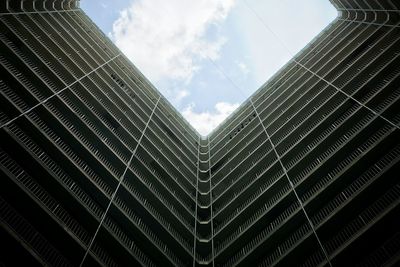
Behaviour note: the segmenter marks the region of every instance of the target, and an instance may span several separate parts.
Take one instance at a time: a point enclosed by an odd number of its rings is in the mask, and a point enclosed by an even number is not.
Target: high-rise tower
[[[0,6],[0,266],[31,266],[42,265],[65,266],[273,266],[391,266],[400,261],[400,3],[396,0],[330,0],[338,10],[338,17],[317,37],[253,95],[226,121],[208,137],[200,137],[168,102],[91,21],[80,8],[78,0],[3,0]]]

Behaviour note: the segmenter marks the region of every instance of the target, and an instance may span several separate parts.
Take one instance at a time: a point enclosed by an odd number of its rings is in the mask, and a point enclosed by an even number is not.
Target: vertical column
[[[196,258],[197,253],[196,249],[197,239],[197,224],[198,218],[197,213],[198,209],[199,185],[199,177],[200,157],[200,138],[199,136],[197,147],[198,145],[197,152],[197,159],[196,182],[196,195],[194,221],[194,229],[193,234],[194,238],[193,245],[193,267],[197,266],[196,265],[196,261],[197,257]]]
[[[198,179],[198,183],[197,216],[197,240],[196,249],[199,256],[198,264],[195,266],[209,266],[213,261],[213,249],[212,238],[213,234],[212,223],[212,195],[210,173],[210,158],[209,143],[208,139],[201,139],[199,143],[199,158]]]
[[[207,138],[207,144],[208,156],[208,160],[209,166],[208,164],[209,181],[209,185],[210,191],[209,189],[210,207],[210,216],[211,236],[211,254],[212,266],[214,267],[215,263],[214,262],[214,237],[213,218],[213,196],[212,192],[211,173],[211,160],[210,141],[208,136]]]

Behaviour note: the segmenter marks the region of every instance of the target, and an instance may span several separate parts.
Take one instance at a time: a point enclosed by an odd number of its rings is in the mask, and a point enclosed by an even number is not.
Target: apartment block
[[[330,0],[338,11],[338,17],[247,100],[209,136],[200,136],[179,113],[104,34],[80,8],[78,0],[3,0],[0,6],[0,266],[336,266],[394,266],[400,263],[400,4],[398,0]]]

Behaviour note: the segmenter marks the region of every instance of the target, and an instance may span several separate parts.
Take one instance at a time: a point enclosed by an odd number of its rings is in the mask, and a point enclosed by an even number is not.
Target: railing
[[[147,209],[147,210],[165,230],[173,236],[188,252],[192,253],[192,247],[187,240],[184,239],[175,229],[176,226],[174,226],[161,215],[159,211],[157,211],[149,201],[144,197],[142,195],[139,191],[132,186],[127,185],[124,183],[126,189],[141,205]],[[114,201],[119,205],[125,209],[130,209],[126,203],[119,197],[117,196]],[[189,232],[193,230],[189,229]],[[187,226],[187,224],[184,225]]]
[[[354,219],[350,222],[339,232],[329,240],[323,244],[324,246],[329,254],[336,254],[346,246],[347,246],[350,240],[355,238],[363,233],[367,229],[375,222],[377,221],[393,208],[399,204],[400,198],[400,185],[398,184],[392,188],[370,206],[362,212]]]
[[[31,196],[36,202],[40,203],[41,207],[45,209],[47,213],[53,217],[64,228],[68,229],[68,233],[74,236],[84,249],[89,244],[90,236],[88,232],[82,228],[82,226],[66,212],[54,198],[53,198],[26,173],[19,165],[3,152],[0,159],[0,164],[14,176],[14,181],[27,190]],[[112,259],[101,249],[99,248],[96,256],[106,264],[110,266],[116,266]],[[17,130],[17,126],[10,125],[11,129]],[[18,134],[20,137],[24,138],[26,143],[26,138]]]
[[[268,89],[267,94],[269,94],[270,90],[269,91]],[[271,104],[271,103],[274,101],[270,101],[270,106]],[[300,72],[302,70],[300,67]],[[265,101],[266,100],[262,101],[265,102]],[[351,25],[350,24],[350,26],[351,26]],[[297,74],[297,71],[296,72]],[[289,73],[290,73],[290,72],[289,71]],[[298,77],[298,79],[299,79],[299,78]],[[286,81],[285,80],[285,82],[286,82]],[[260,105],[261,105],[261,104],[260,103]],[[265,109],[264,108],[264,110],[265,110]],[[268,114],[269,114],[269,113],[268,112]]]
[[[15,210],[10,206],[4,200],[0,198],[0,218],[1,224],[12,231],[18,237],[19,241],[27,246],[34,251],[36,255],[39,255],[41,261],[44,261],[45,264],[62,267],[73,266],[59,251],[50,244],[48,240],[44,237],[25,219]],[[0,161],[4,163],[4,152],[0,152]]]
[[[149,164],[140,154],[136,154],[135,157],[140,161],[142,165],[146,167],[149,172],[155,177],[158,182],[168,188],[170,193],[177,199],[178,199],[181,204],[186,207],[187,210],[193,215],[194,211],[189,204],[181,198],[179,194],[176,194],[176,189],[167,184],[164,180],[165,177],[161,177]],[[187,197],[190,197],[192,200],[192,195],[188,193],[182,188],[181,189],[182,191],[186,193]],[[171,179],[174,177],[170,177],[171,181],[175,181],[175,179]],[[176,184],[180,187],[182,186],[178,184]],[[130,167],[133,168],[133,166]]]
[[[254,212],[245,222],[240,225],[238,225],[236,230],[231,233],[228,237],[223,240],[217,245],[215,250],[217,254],[222,250],[226,248],[231,242],[235,240],[253,225],[253,223],[257,221],[262,217],[269,213],[272,208],[284,198],[288,196],[290,192],[291,187],[287,184],[279,191],[268,199],[261,208]],[[230,218],[226,219],[229,220]]]
[[[38,158],[40,160],[49,167],[60,181],[68,191],[81,201],[81,202],[93,215],[98,222],[100,219],[103,215],[103,210],[83,191],[79,188],[80,187],[60,169],[49,156],[36,145],[16,126],[12,125],[13,133],[15,133],[19,138]],[[126,248],[132,253],[141,260],[145,263],[147,262],[150,263],[149,259],[141,252],[139,248],[129,242],[126,241],[126,237],[122,235],[118,232],[112,232],[120,238],[125,238],[119,240],[124,243]],[[111,221],[108,221],[108,225],[111,229],[115,229],[115,223]],[[91,237],[86,236],[86,240],[86,244],[88,244],[87,239]]]
[[[229,223],[239,214],[253,204],[253,202],[265,193],[269,191],[273,185],[274,186],[281,178],[282,180],[283,171],[276,172],[273,176],[268,178],[263,184],[259,186],[258,190],[237,207],[234,211],[227,216],[226,216],[224,220],[216,226],[214,227],[215,229],[215,235],[219,235],[218,234],[222,228],[223,228]],[[218,216],[220,210],[219,209],[216,213],[215,211],[215,217]],[[230,200],[232,201],[235,197]],[[241,191],[245,190],[243,188]],[[284,189],[285,192],[287,189],[286,187],[286,190]]]
[[[236,265],[252,252],[252,250],[268,240],[274,232],[276,232],[293,214],[297,213],[300,209],[299,204],[296,202],[292,203],[287,209],[276,218],[263,230],[254,238],[240,249],[240,250],[225,262],[224,267]]]
[[[315,214],[311,218],[313,224],[318,226],[326,221],[325,220],[335,212],[342,206],[356,195],[363,190],[368,186],[375,180],[379,178],[382,172],[392,163],[397,161],[400,154],[400,146],[398,146],[388,154],[376,163],[344,189]]]
[[[304,224],[300,227],[294,232],[275,248],[274,249],[272,253],[268,253],[270,254],[264,258],[259,265],[260,266],[272,266],[274,265],[281,259],[291,250],[297,245],[300,244],[303,239],[306,238],[312,234],[312,230],[308,223]]]
[[[62,151],[69,156],[70,160],[74,162],[78,166],[79,166],[82,172],[84,173],[102,189],[109,198],[112,195],[113,189],[111,189],[110,185],[104,182],[104,180],[97,175],[80,157],[76,155],[76,153],[72,151],[70,147],[46,125],[39,117],[36,113],[32,112],[28,115],[40,128],[58,147]]]

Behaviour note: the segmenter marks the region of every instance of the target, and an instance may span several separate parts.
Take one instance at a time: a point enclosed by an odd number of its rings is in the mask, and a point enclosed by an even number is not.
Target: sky
[[[242,103],[286,63],[291,57],[305,46],[337,16],[337,12],[328,0],[171,0],[81,0],[81,7],[101,29],[176,108],[201,135],[207,135],[214,129]],[[267,30],[268,26],[276,35]],[[284,42],[289,51],[281,43]]]

